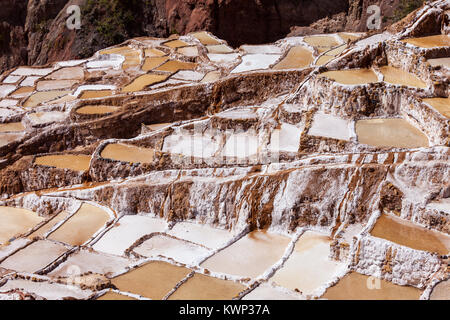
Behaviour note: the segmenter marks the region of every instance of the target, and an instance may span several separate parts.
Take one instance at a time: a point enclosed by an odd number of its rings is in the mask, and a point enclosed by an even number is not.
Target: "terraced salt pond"
[[[37,92],[30,96],[23,105],[25,107],[35,107],[43,103],[52,101],[53,100],[69,94],[72,91],[45,91],[43,92]]]
[[[83,80],[84,78],[84,69],[81,67],[67,67],[58,70],[54,72],[47,76],[47,79],[62,80],[72,80],[70,79],[77,80]]]
[[[0,265],[0,267],[21,272],[33,273],[47,266],[56,259],[68,250],[68,248],[59,243],[47,240],[39,240],[20,250],[3,261]]]
[[[191,270],[186,268],[173,265],[165,262],[154,261],[148,263],[129,272],[112,279],[112,284],[116,286],[119,290],[140,295],[144,297],[156,300],[162,300],[176,285],[179,282],[192,272]]]
[[[154,156],[154,150],[149,148],[145,148],[117,143],[118,144],[109,144],[105,147],[101,153],[101,155],[103,158],[132,163],[152,163]]]
[[[178,288],[169,298],[169,300],[230,300],[235,297],[241,292],[247,288],[244,285],[231,281],[219,279],[196,273]]]
[[[22,98],[26,97],[31,94],[34,90],[34,87],[26,87],[24,86],[19,88],[10,94],[10,97],[19,99]]]
[[[194,33],[191,35],[193,36],[199,40],[203,45],[217,45],[221,43],[220,41],[219,41],[208,33],[203,31],[204,32],[200,32]]]
[[[311,51],[302,46],[298,46],[290,49],[286,56],[278,63],[272,68],[276,70],[291,69],[295,69],[304,68],[308,66],[312,63],[314,59]]]
[[[417,38],[413,38],[402,40],[404,42],[416,46],[423,48],[449,47],[450,45],[450,36],[446,35],[436,35],[432,36],[422,37]]]
[[[21,139],[24,135],[23,133],[1,133],[0,136],[0,147],[7,145],[15,141],[17,141]]]
[[[69,213],[65,211],[63,211],[50,219],[42,226],[37,230],[32,233],[28,238],[32,239],[35,237],[44,237],[44,235],[54,228],[60,223],[66,219],[69,215]]]
[[[253,278],[262,274],[276,262],[281,259],[291,238],[261,231],[254,231],[239,240],[202,263],[201,266],[211,271],[236,275],[244,277],[249,277]]]
[[[445,57],[447,58],[442,58],[430,59],[427,61],[431,64],[430,65],[434,67],[441,66],[445,67],[450,69],[450,57]]]
[[[353,69],[349,70],[329,71],[323,73],[318,76],[322,77],[326,77],[335,81],[342,84],[349,85],[355,85],[373,83],[378,82],[378,78],[372,69]]]
[[[327,289],[322,298],[332,300],[418,300],[420,297],[422,292],[418,289],[410,286],[400,286],[382,279],[378,279],[364,275],[355,272],[351,272],[345,276],[335,285]]]
[[[83,91],[83,92],[79,98],[80,99],[85,99],[100,98],[114,95],[112,90],[85,90],[87,91]]]
[[[431,98],[427,99],[423,99],[423,103],[424,102],[430,105],[437,110],[443,115],[448,118],[450,118],[450,98]]]
[[[19,235],[27,232],[32,229],[40,223],[44,221],[44,218],[40,217],[37,213],[26,209],[0,206],[0,245],[6,243],[12,238]]]
[[[67,169],[77,171],[85,171],[89,170],[89,168],[91,157],[90,155],[84,155],[63,154],[59,155],[49,155],[36,157],[34,162],[36,165],[40,165],[54,167],[61,169]]]
[[[270,279],[279,285],[293,290],[298,289],[304,294],[310,294],[315,290],[326,283],[331,280],[337,271],[343,264],[329,259],[331,239],[326,236],[311,232],[306,232],[298,240],[292,253],[281,269]]]
[[[117,293],[113,291],[108,291],[108,292],[96,299],[97,300],[115,301],[118,300],[135,300],[137,299],[128,296]]]
[[[402,85],[412,87],[423,88],[421,89],[427,88],[427,84],[418,78],[414,75],[401,69],[390,66],[384,66],[379,68],[384,77],[384,81],[393,84],[398,85]]]
[[[428,147],[429,144],[428,139],[422,132],[415,127],[411,125],[406,121],[402,119],[372,119],[368,120],[360,120],[356,122],[356,132],[359,143],[379,147],[413,148],[424,147]]]
[[[86,105],[76,110],[76,113],[85,115],[108,114],[113,113],[121,109],[120,108],[120,107],[108,105]]]
[[[383,214],[376,223],[375,226],[371,232],[371,235],[380,238],[384,239],[418,250],[422,250],[432,252],[437,252],[438,254],[445,255],[450,252],[450,236],[446,235],[442,233],[424,228],[403,219],[390,215]]]
[[[135,79],[129,84],[122,89],[123,92],[132,92],[141,91],[145,89],[145,88],[154,84],[162,82],[166,80],[170,75],[167,75],[151,73],[150,74],[146,74],[138,77]]]
[[[322,53],[331,49],[332,48],[337,46],[341,44],[334,36],[313,36],[309,37],[305,37],[304,40],[307,43],[317,49],[319,53]]]
[[[21,122],[15,122],[11,123],[4,123],[0,124],[0,133],[11,132],[20,132],[24,130],[25,130],[25,128]]]
[[[432,292],[430,296],[430,300],[450,300],[450,280],[446,280],[439,283],[434,287]]]
[[[151,58],[146,58],[144,64],[142,68],[143,71],[149,71],[154,69],[160,66],[164,63],[168,61],[170,59],[167,57],[149,57]]]
[[[173,40],[163,43],[163,45],[172,48],[178,48],[182,47],[189,46],[189,44],[183,41],[179,40]]]
[[[91,205],[92,204],[83,203],[79,210],[72,216],[61,226],[55,231],[50,234],[48,238],[54,240],[66,243],[74,246],[78,246],[83,244],[87,241],[110,220],[109,214],[99,207]]]
[[[193,70],[197,67],[197,63],[186,62],[175,60],[170,60],[165,63],[159,67],[155,69],[157,71],[174,73],[180,70]]]

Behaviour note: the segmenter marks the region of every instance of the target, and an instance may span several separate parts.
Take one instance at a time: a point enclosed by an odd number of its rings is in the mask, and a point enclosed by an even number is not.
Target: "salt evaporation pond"
[[[154,150],[149,148],[145,148],[117,143],[118,144],[109,144],[105,147],[101,153],[101,155],[103,158],[132,163],[152,163],[154,156]]]
[[[86,155],[78,154],[80,155],[68,154],[62,154],[60,155],[49,155],[36,157],[34,163],[37,165],[49,166],[58,168],[63,169],[67,169],[77,171],[85,171],[89,170],[89,168],[91,157],[90,155]]]
[[[325,72],[319,75],[321,77],[326,77],[335,81],[342,84],[349,85],[356,85],[372,83],[378,82],[378,78],[372,69],[350,69],[352,70],[347,70],[331,71]]]
[[[45,220],[34,212],[26,209],[0,206],[0,245],[5,243],[14,237],[27,232],[43,221]]]

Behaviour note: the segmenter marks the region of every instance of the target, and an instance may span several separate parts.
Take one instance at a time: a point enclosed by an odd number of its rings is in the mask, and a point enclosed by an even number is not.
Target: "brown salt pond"
[[[450,300],[450,280],[446,280],[439,283],[434,287],[432,292],[430,296],[430,300]]]
[[[26,209],[0,206],[0,245],[21,234],[25,233],[33,228],[44,220],[44,218],[38,216],[38,214],[32,211]]]
[[[378,78],[372,69],[350,69],[352,70],[347,70],[331,71],[325,72],[319,75],[319,77],[326,77],[331,79],[339,83],[347,85],[353,85],[373,83],[378,82]]]
[[[25,130],[25,128],[21,122],[15,122],[13,123],[4,123],[0,124],[0,133],[9,132],[19,132]]]
[[[443,115],[448,118],[450,118],[450,97],[448,98],[435,98],[423,99],[423,103],[424,102],[428,104],[437,110]]]
[[[341,44],[335,37],[331,36],[312,36],[310,37],[305,37],[304,40],[307,43],[317,49],[319,53],[322,53],[328,50]]]
[[[179,287],[169,298],[169,300],[230,300],[235,297],[241,292],[247,288],[243,285],[232,281],[224,280],[196,273],[188,280]]]
[[[55,99],[69,94],[72,91],[47,91],[43,92],[37,92],[28,98],[24,104],[24,107],[34,107],[39,105],[43,103],[49,102]]]
[[[322,298],[332,300],[418,300],[422,293],[419,289],[409,286],[400,286],[382,279],[378,279],[364,275],[355,272],[351,272],[345,276],[335,285],[327,289]]]
[[[91,157],[90,155],[86,155],[80,154],[81,155],[67,154],[62,154],[60,155],[49,155],[36,157],[34,163],[37,165],[41,165],[59,168],[60,169],[67,169],[75,171],[85,171],[89,170],[89,168]]]
[[[278,70],[287,69],[304,68],[308,66],[312,63],[314,59],[311,51],[306,48],[301,46],[297,46],[290,49],[287,55],[277,64],[272,69]]]
[[[101,153],[101,157],[108,159],[132,163],[152,163],[154,156],[154,150],[149,148],[145,148],[117,143],[118,144],[109,144],[105,147]]]
[[[201,264],[202,267],[212,271],[236,275],[244,277],[256,277],[262,274],[282,257],[291,238],[261,231],[254,231],[239,240],[223,250],[214,255]]]
[[[23,98],[27,96],[34,91],[34,87],[30,87],[26,86],[28,87],[21,87],[16,90],[10,94],[10,97],[15,98]]]
[[[148,48],[144,50],[144,52],[146,57],[161,57],[166,55],[167,54],[162,51],[154,48]]]
[[[272,279],[276,284],[293,290],[298,289],[304,294],[310,294],[317,288],[331,280],[334,275],[342,264],[334,261],[329,260],[330,248],[331,241],[329,237],[316,233],[308,231],[301,236],[295,245],[294,250],[281,269],[276,272]]]
[[[420,47],[425,48],[446,47],[450,46],[450,36],[446,35],[433,35],[435,36],[431,36],[416,38],[412,38],[403,40],[401,41],[407,43]]]
[[[66,219],[69,215],[69,213],[65,211],[63,211],[52,218],[46,223],[41,227],[30,235],[28,238],[32,239],[35,237],[42,237],[59,223]]]
[[[122,291],[133,293],[155,300],[161,300],[183,279],[192,271],[189,269],[169,264],[169,263],[158,261],[153,261],[129,272],[112,279],[112,284]]]
[[[130,92],[141,91],[145,89],[145,88],[154,84],[162,82],[166,80],[170,76],[168,75],[164,75],[152,73],[142,75],[133,80],[133,81],[122,89],[123,92]]]
[[[179,40],[173,40],[163,43],[163,45],[172,48],[178,48],[182,47],[189,46],[189,44],[183,41]]]
[[[87,241],[110,220],[109,214],[99,207],[89,204],[83,203],[79,210],[72,216],[61,226],[57,230],[50,234],[48,238],[54,240],[66,243],[75,246],[79,246],[83,244]]]
[[[137,299],[124,295],[117,293],[113,291],[108,291],[108,292],[96,299],[97,300],[108,300],[112,301],[121,300],[137,300]]]
[[[143,71],[149,71],[154,69],[155,68],[160,66],[164,63],[168,61],[170,59],[167,57],[149,57],[151,58],[146,58],[144,64],[142,68]]]
[[[383,214],[376,223],[371,233],[372,236],[388,240],[398,244],[418,250],[433,252],[443,255],[450,253],[450,236],[444,234],[433,230],[429,230],[425,228],[395,216]]]
[[[113,95],[113,91],[111,90],[86,90],[85,92],[84,90],[79,99],[84,99],[99,98],[103,97],[112,96]]]
[[[411,87],[423,88],[427,88],[427,84],[418,78],[414,75],[401,69],[390,66],[384,66],[380,68],[380,70],[384,77],[384,81],[392,84],[399,85],[403,85]]]
[[[196,33],[190,34],[199,40],[203,45],[216,45],[220,44],[220,42],[209,34],[210,33],[204,32],[200,32]]]
[[[120,108],[120,107],[108,105],[86,105],[76,110],[76,113],[86,115],[107,114],[113,113],[121,109]]]
[[[196,63],[177,61],[179,60],[170,60],[161,66],[154,70],[165,72],[169,72],[174,73],[180,70],[193,70],[197,67]]]
[[[61,244],[46,240],[39,240],[24,248],[9,257],[0,264],[0,267],[23,272],[33,273],[47,266],[68,250],[63,244]]]
[[[360,120],[356,122],[356,132],[359,143],[379,147],[413,148],[424,147],[428,147],[429,145],[428,139],[420,130],[413,126],[403,119],[372,119],[368,120]]]

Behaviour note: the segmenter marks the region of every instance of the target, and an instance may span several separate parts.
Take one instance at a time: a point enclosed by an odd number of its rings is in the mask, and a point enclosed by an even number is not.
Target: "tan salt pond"
[[[414,75],[401,69],[390,66],[384,66],[380,68],[380,70],[384,77],[384,81],[392,84],[399,85],[403,85],[412,87],[423,88],[427,88],[427,84],[418,78]]]
[[[44,218],[38,216],[38,214],[32,211],[26,209],[0,206],[0,244],[3,244],[8,241],[12,238],[18,235],[25,233],[33,228],[44,220]]]
[[[244,285],[231,281],[219,279],[197,273],[179,287],[169,298],[169,300],[230,300],[235,297],[241,292],[247,288]]]
[[[207,49],[209,53],[214,54],[225,54],[232,53],[233,51],[233,49],[224,44],[220,44],[218,45],[211,45],[207,46]]]
[[[315,65],[320,66],[324,65],[325,64],[335,58],[334,56],[324,55],[320,57],[319,57],[316,62]]]
[[[377,147],[388,147],[407,148],[428,147],[429,143],[427,137],[418,129],[402,119],[372,119],[368,120],[360,120],[356,122],[356,133],[358,138],[358,142],[362,144],[366,144]]]
[[[362,38],[360,37],[362,36],[353,34],[345,33],[339,33],[339,35],[345,42],[356,40],[360,38]]]
[[[24,107],[34,107],[39,105],[40,104],[44,103],[49,102],[57,98],[59,98],[68,94],[72,92],[70,91],[46,91],[44,92],[37,92],[28,98],[24,104]]]
[[[47,79],[62,80],[71,80],[69,79],[78,80],[83,80],[84,78],[84,69],[81,67],[67,67],[58,70],[52,73],[48,76],[47,75]]]
[[[0,264],[0,267],[23,272],[33,273],[47,266],[68,250],[64,245],[46,240],[39,240],[24,248],[9,257]]]
[[[27,96],[34,91],[34,87],[21,87],[19,88],[10,94],[10,97],[17,98],[23,98]]]
[[[307,43],[317,49],[319,53],[322,53],[328,50],[341,44],[335,37],[331,36],[312,36],[310,37],[305,37],[304,40]]]
[[[300,68],[304,68],[308,66],[312,63],[314,59],[311,51],[301,46],[297,46],[290,49],[287,55],[277,64],[272,68],[276,70],[287,69]]]
[[[331,241],[329,237],[323,235],[308,231],[299,238],[292,253],[281,269],[276,272],[272,279],[276,284],[293,290],[298,289],[304,294],[310,294],[315,290],[332,279],[334,275],[342,264],[329,259]]]
[[[388,240],[398,244],[406,246],[414,249],[432,252],[436,252],[442,255],[448,254],[450,251],[450,236],[416,225],[409,221],[390,215],[383,214],[376,223],[371,233],[372,236]]]
[[[156,69],[158,71],[169,72],[174,73],[180,70],[194,70],[197,66],[197,64],[189,62],[184,62],[176,60],[170,60],[161,66]]]
[[[450,46],[450,36],[446,35],[433,35],[435,36],[430,36],[417,38],[413,38],[402,40],[404,42],[420,47],[425,48],[446,47]]]
[[[100,208],[87,203],[83,203],[79,210],[47,238],[59,241],[75,246],[83,245],[88,240],[110,220],[110,217],[107,212]]]
[[[176,285],[176,284],[186,277],[191,271],[190,269],[169,264],[169,263],[157,261],[153,261],[129,272],[112,279],[112,284],[122,291],[133,293],[155,300],[162,300]]]
[[[164,63],[168,61],[170,59],[167,57],[149,57],[151,58],[146,58],[144,64],[142,68],[143,71],[149,71],[154,69],[155,68],[160,66]]]
[[[135,79],[129,84],[122,89],[123,92],[130,92],[141,91],[145,89],[147,87],[152,85],[166,80],[169,76],[170,75],[165,75],[150,73],[151,74],[146,74],[138,77]]]
[[[156,131],[167,127],[171,125],[171,123],[162,123],[158,124],[155,124],[147,125],[147,128],[151,130],[152,131]]]
[[[410,286],[402,286],[380,279],[380,280],[364,275],[355,272],[351,272],[342,278],[336,285],[329,288],[322,297],[323,298],[331,300],[418,300],[420,297],[422,292],[418,289]],[[377,283],[379,280],[379,289],[377,289]]]
[[[173,40],[169,41],[162,44],[164,45],[171,48],[177,48],[182,47],[189,46],[189,44],[183,41],[179,40]]]
[[[152,163],[154,156],[154,150],[149,148],[143,148],[135,146],[116,143],[118,144],[109,144],[105,147],[101,153],[101,156],[104,158],[120,161],[132,163]]]
[[[50,166],[62,169],[67,169],[77,171],[85,171],[89,170],[89,168],[91,157],[90,155],[84,155],[63,154],[59,155],[49,155],[37,157],[36,158],[34,163],[38,165]]]
[[[146,57],[160,57],[165,55],[167,54],[162,51],[154,48],[146,48],[144,52]]]
[[[216,45],[220,44],[220,42],[209,34],[210,33],[204,32],[200,32],[196,33],[193,33],[192,36],[193,36],[199,40],[203,45]]]
[[[221,75],[220,71],[212,71],[208,73],[207,73],[203,79],[201,81],[202,83],[213,82],[219,80]]]
[[[121,109],[120,108],[120,107],[108,105],[86,105],[76,110],[76,113],[80,114],[89,115],[102,114],[106,114],[113,113]]]
[[[449,68],[450,68],[450,57],[447,57],[445,58],[430,59],[427,61],[431,64],[430,65],[434,67],[439,66],[443,66]]]
[[[448,98],[437,98],[423,99],[423,103],[424,102],[430,105],[437,110],[443,115],[448,118],[450,118],[450,97]]]
[[[117,293],[113,291],[110,291],[108,292],[96,299],[97,300],[108,300],[112,301],[121,300],[135,300],[137,299],[128,296]]]
[[[214,255],[201,264],[202,267],[212,271],[236,275],[244,277],[256,277],[262,274],[282,257],[291,238],[261,231],[254,231],[239,240],[223,250]]]
[[[326,77],[331,79],[339,83],[347,85],[354,85],[372,83],[378,82],[378,78],[372,69],[350,69],[352,70],[347,70],[331,71],[325,72],[319,75],[321,77]]]
[[[35,237],[42,237],[59,223],[66,219],[69,215],[69,213],[65,211],[63,211],[51,219],[45,224],[37,230],[31,234],[28,238],[32,239]]]
[[[450,280],[446,280],[439,283],[434,287],[432,292],[430,296],[430,300],[450,300]]]
[[[21,139],[24,135],[24,133],[1,133],[0,136],[0,146],[4,146],[9,144],[17,140]]]
[[[111,90],[86,90],[85,92],[84,90],[79,99],[84,99],[99,98],[103,97],[112,96],[113,95],[113,91]]]
[[[13,123],[4,123],[0,124],[0,133],[9,132],[19,132],[25,130],[25,128],[21,122],[15,122]]]

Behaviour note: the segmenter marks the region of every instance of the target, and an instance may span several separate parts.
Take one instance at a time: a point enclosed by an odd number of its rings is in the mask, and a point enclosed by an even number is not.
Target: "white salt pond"
[[[126,250],[133,245],[135,241],[146,235],[153,233],[162,232],[168,227],[165,220],[143,216],[134,216],[128,215],[121,218],[118,223],[115,224],[113,228],[109,230],[101,237],[99,241],[94,244],[93,248],[98,251],[116,255],[123,255]]]
[[[32,125],[39,125],[62,121],[67,118],[67,114],[63,112],[55,111],[51,111],[49,112],[40,112],[28,114],[28,117]]]
[[[198,245],[164,235],[155,235],[141,244],[137,247],[133,249],[134,252],[145,257],[156,257],[159,255],[171,258],[178,262],[190,265],[195,263],[200,258],[208,254],[209,250]]]
[[[267,69],[279,59],[280,55],[253,54],[252,54],[249,54],[242,57],[242,61],[240,65],[238,65],[235,69],[230,72],[232,73],[238,73],[250,71],[263,69]]]
[[[445,67],[450,69],[450,57],[445,57],[447,58],[442,58],[430,59],[427,61],[431,64],[430,65],[434,67],[441,66]]]
[[[173,134],[165,137],[162,152],[169,152],[173,154],[181,154],[185,156],[192,156],[201,158],[205,158],[212,157],[218,150],[219,146],[218,142],[214,140],[212,136],[205,134],[190,134],[192,135],[184,134]]]
[[[302,300],[301,296],[290,292],[286,289],[281,287],[274,286],[268,283],[263,283],[243,297],[242,300]]]
[[[297,152],[299,147],[302,130],[291,124],[283,123],[280,129],[276,129],[272,132],[269,146],[269,150],[273,152],[282,152],[280,151],[289,152]]]
[[[314,116],[313,122],[311,127],[308,132],[309,135],[316,136],[326,137],[336,139],[348,141],[350,138],[350,121],[331,115],[318,112]]]
[[[260,150],[258,135],[244,132],[240,133],[231,134],[227,140],[225,145],[222,151],[222,156],[227,157],[234,158],[232,157],[240,158],[244,158],[254,156],[258,154]]]
[[[236,61],[236,60],[239,56],[239,54],[238,53],[222,54],[215,54],[209,53],[207,55],[210,61],[214,62],[215,63],[230,63]]]

